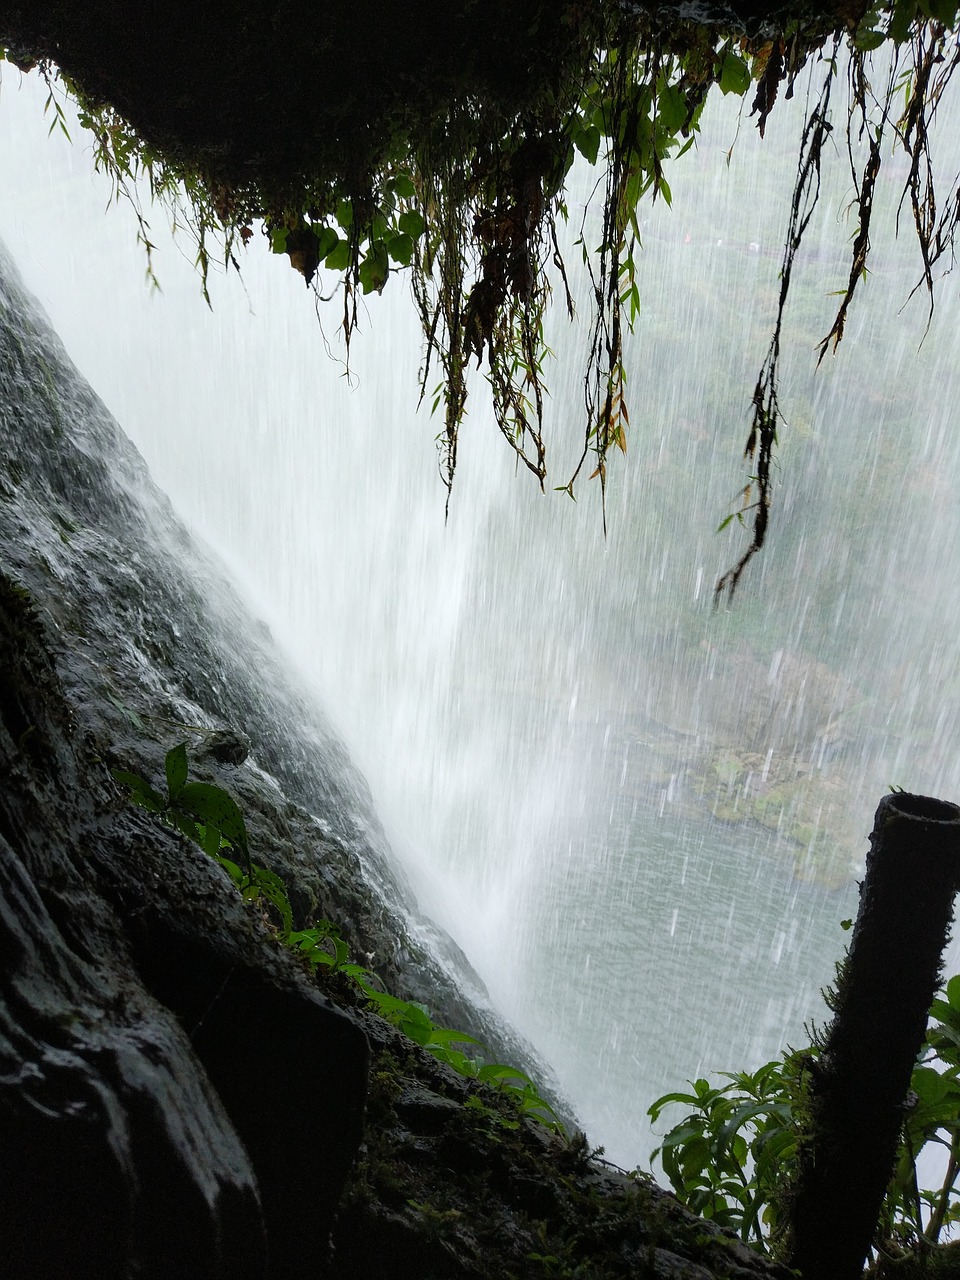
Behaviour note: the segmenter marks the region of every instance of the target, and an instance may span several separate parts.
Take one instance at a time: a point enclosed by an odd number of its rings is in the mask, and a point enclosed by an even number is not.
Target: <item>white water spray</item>
[[[897,315],[918,270],[909,242],[889,258],[884,244],[839,356],[813,377],[814,343],[830,325],[828,292],[846,277],[843,183],[824,197],[819,237],[812,230],[790,312],[782,470],[770,550],[731,608],[712,611],[711,588],[741,544],[713,531],[741,488],[746,403],[770,332],[798,119],[774,113],[760,148],[744,126],[731,169],[722,164],[736,124],[717,122],[673,175],[674,211],[653,207],[644,228],[643,312],[629,359],[632,429],[629,458],[611,466],[608,540],[601,535],[596,488],[583,484],[578,505],[517,475],[475,389],[447,528],[430,421],[415,412],[421,336],[402,286],[373,301],[354,348],[356,386],[326,354],[302,281],[257,244],[239,279],[219,280],[208,312],[190,264],[154,227],[163,295],[149,296],[130,218],[111,210],[82,150],[46,133],[38,87],[7,75],[0,100],[0,232],[78,365],[127,430],[186,519],[220,551],[288,651],[308,674],[373,790],[381,816],[428,909],[463,945],[501,1007],[553,1062],[593,1141],[626,1166],[645,1160],[652,1144],[643,1112],[657,1094],[703,1071],[751,1066],[801,1038],[844,942],[837,922],[854,911],[854,878],[877,799],[889,783],[954,799],[960,790],[956,720],[960,664],[945,569],[958,561],[960,530],[953,491],[960,468],[950,408],[957,402],[954,302],[944,289],[934,329],[918,357],[922,305]],[[581,432],[582,338],[556,327],[551,381],[557,485]]]

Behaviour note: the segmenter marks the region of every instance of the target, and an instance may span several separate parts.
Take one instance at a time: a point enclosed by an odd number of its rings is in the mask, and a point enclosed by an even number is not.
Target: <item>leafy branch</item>
[[[776,1255],[779,1233],[784,1224],[783,1190],[795,1166],[805,1115],[805,1093],[817,1064],[817,1045],[800,1051],[790,1050],[751,1073],[721,1073],[722,1085],[701,1078],[690,1083],[690,1091],[669,1092],[655,1101],[647,1112],[655,1123],[668,1108],[683,1106],[687,1114],[669,1129],[650,1158],[659,1161],[677,1197],[693,1211],[729,1229],[761,1253]],[[875,1247],[876,1268],[913,1256],[921,1259],[945,1239],[950,1226],[960,1219],[960,975],[951,978],[932,1004],[925,1049],[913,1071],[895,1169],[882,1207]],[[920,1188],[917,1169],[921,1151],[941,1146],[947,1156],[941,1183],[932,1189]]]
[[[557,1115],[527,1074],[508,1064],[485,1061],[479,1053],[472,1057],[464,1050],[484,1048],[478,1040],[464,1032],[435,1025],[425,1005],[389,994],[375,972],[350,960],[349,949],[337,926],[326,920],[299,931],[293,928],[293,913],[284,882],[279,876],[251,860],[243,812],[226,790],[214,784],[190,780],[186,745],[182,742],[165,753],[165,795],[137,773],[112,769],[114,779],[126,789],[130,802],[152,814],[187,837],[224,868],[243,898],[276,913],[272,926],[280,942],[312,971],[341,975],[351,983],[368,1007],[461,1075],[494,1088],[515,1106],[519,1113],[562,1135],[564,1129]]]

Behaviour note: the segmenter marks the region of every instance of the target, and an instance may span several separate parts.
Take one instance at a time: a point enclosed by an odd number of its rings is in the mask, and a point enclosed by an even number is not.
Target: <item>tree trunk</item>
[[[807,1280],[858,1280],[875,1233],[881,1205],[892,1172],[911,1074],[924,1039],[928,1011],[939,982],[942,953],[949,937],[954,895],[960,887],[960,807],[928,797],[899,793],[885,796],[877,809],[854,932],[847,959],[839,970],[833,1020],[812,1078],[809,1122],[792,1197],[787,1262]]]

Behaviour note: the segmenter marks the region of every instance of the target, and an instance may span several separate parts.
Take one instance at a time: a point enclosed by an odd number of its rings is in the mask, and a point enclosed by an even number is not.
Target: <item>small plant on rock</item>
[[[390,994],[375,972],[351,960],[348,946],[336,925],[324,919],[303,930],[294,930],[291,905],[283,880],[277,875],[252,861],[242,811],[226,790],[214,784],[190,780],[186,744],[180,743],[165,755],[166,794],[162,794],[137,773],[113,769],[114,779],[127,789],[131,802],[153,814],[194,842],[225,869],[245,900],[267,904],[274,909],[281,924],[275,926],[279,939],[315,972],[321,969],[351,979],[371,1009],[456,1072],[489,1085],[512,1101],[524,1117],[529,1117],[557,1133],[564,1132],[559,1118],[528,1075],[514,1067],[467,1056],[466,1047],[484,1048],[478,1040],[462,1031],[435,1025],[426,1006]]]
[[[803,1051],[789,1051],[751,1073],[721,1073],[721,1085],[701,1078],[691,1083],[689,1092],[671,1092],[657,1099],[647,1112],[655,1123],[667,1107],[683,1105],[687,1114],[667,1132],[651,1159],[658,1159],[678,1199],[695,1212],[731,1230],[761,1253],[776,1253],[777,1234],[781,1221],[780,1195],[793,1170],[804,1113],[804,1094],[819,1050],[815,1046]],[[915,1067],[904,1108],[901,1140],[896,1164],[881,1211],[871,1272],[881,1277],[915,1259],[929,1258],[960,1218],[960,984],[960,975],[951,978],[932,1004],[925,1049]],[[918,1167],[920,1153],[939,1147],[946,1150],[938,1187],[921,1188]]]
[[[165,755],[166,795],[159,793],[140,775],[121,770],[112,770],[114,778],[128,790],[131,802],[159,817],[198,845],[225,869],[244,898],[251,901],[263,900],[275,908],[281,920],[280,937],[285,942],[292,931],[292,914],[289,899],[282,881],[276,874],[252,862],[242,811],[226,790],[214,784],[188,780],[189,768],[185,743],[179,743]],[[235,853],[237,860],[228,856],[225,850]]]

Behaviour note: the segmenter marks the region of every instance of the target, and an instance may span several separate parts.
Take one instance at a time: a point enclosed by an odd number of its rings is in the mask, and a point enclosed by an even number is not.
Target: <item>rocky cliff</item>
[[[659,1189],[591,1160],[583,1140],[557,1137],[519,1116],[497,1092],[455,1075],[332,983],[324,990],[281,946],[263,911],[243,902],[220,867],[171,829],[125,803],[111,766],[159,778],[166,748],[186,740],[200,777],[229,789],[243,807],[256,859],[284,878],[300,924],[321,916],[337,920],[352,949],[407,999],[427,999],[441,1020],[477,1033],[501,1057],[523,1057],[525,1047],[494,1016],[453,945],[417,916],[372,815],[364,785],[268,636],[185,532],[121,432],[74,370],[5,259],[0,258],[0,1082],[1,1254],[10,1277],[267,1277],[302,1267],[339,1277],[686,1276],[776,1274],[735,1242],[685,1214]]]

